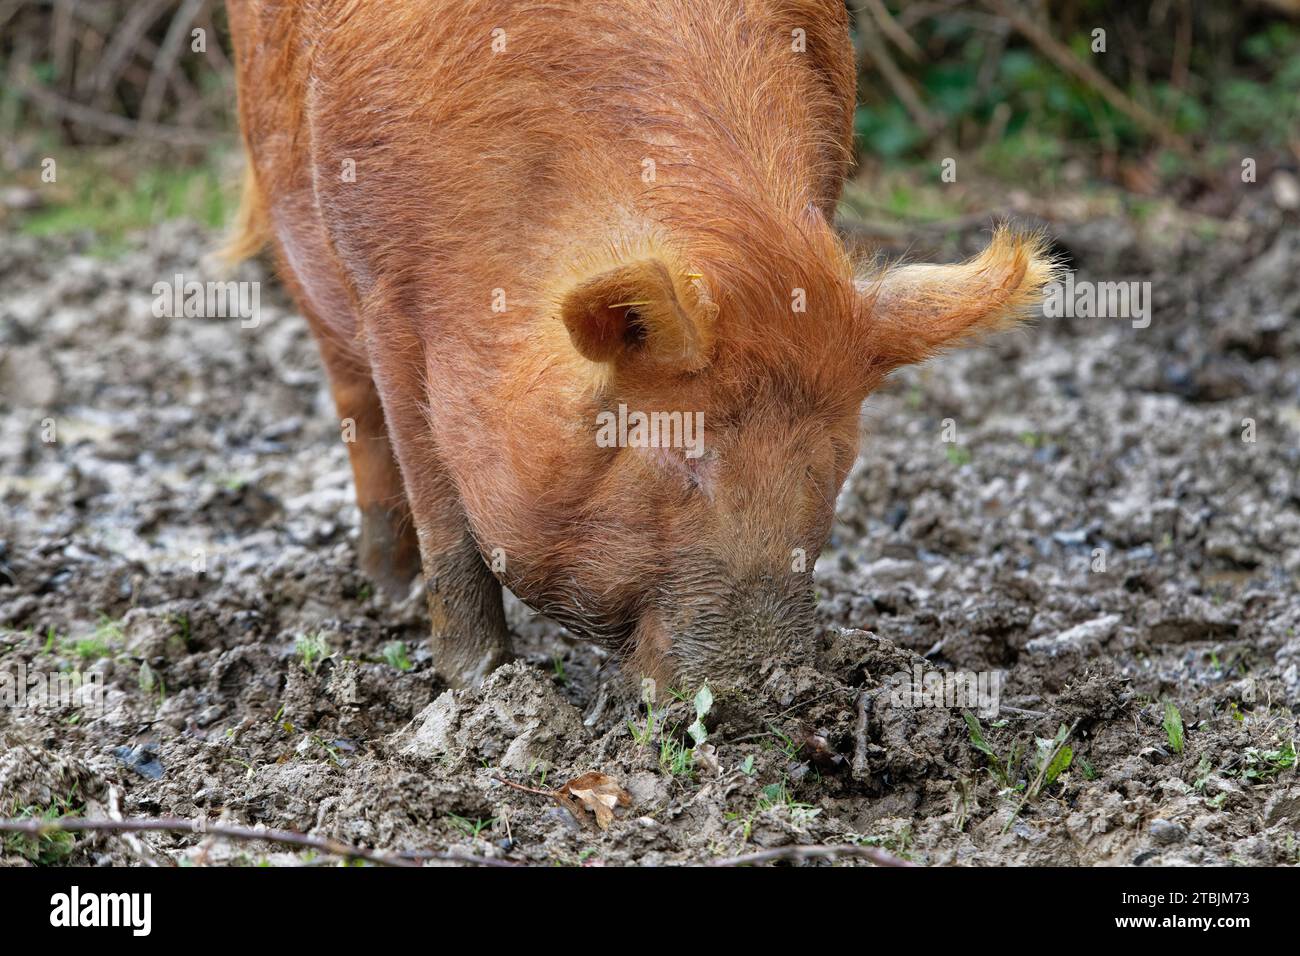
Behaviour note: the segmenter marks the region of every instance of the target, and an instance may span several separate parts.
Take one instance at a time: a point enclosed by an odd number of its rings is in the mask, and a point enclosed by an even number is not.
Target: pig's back
[[[699,195],[760,193],[776,204],[811,202],[832,210],[848,163],[854,78],[843,3],[831,0],[566,0],[525,5],[511,0],[339,0],[332,2],[230,4],[239,60],[245,132],[280,240],[296,270],[342,269],[354,301],[363,303],[397,276],[418,280],[420,304],[486,302],[497,287],[523,303],[532,299],[557,259],[623,231],[675,225]]]

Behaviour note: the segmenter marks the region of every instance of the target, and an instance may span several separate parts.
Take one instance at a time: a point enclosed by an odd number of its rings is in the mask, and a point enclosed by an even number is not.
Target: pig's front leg
[[[466,533],[457,546],[434,553],[422,548],[427,601],[431,622],[431,650],[435,669],[453,688],[475,687],[496,668],[510,659],[510,642],[504,614],[501,586],[490,572],[471,537]]]
[[[453,688],[475,687],[496,668],[511,658],[509,633],[505,621],[501,586],[490,572],[469,529],[462,504],[453,484],[434,468],[405,470],[411,509],[418,534],[428,608],[431,622],[431,653],[436,672]]]
[[[491,573],[472,534],[457,488],[439,464],[439,455],[432,428],[421,403],[409,400],[424,390],[426,378],[420,365],[409,361],[410,353],[419,349],[398,329],[377,320],[371,330],[371,352],[377,357],[375,385],[382,398],[390,445],[395,452],[416,537],[431,623],[431,655],[437,673],[453,688],[473,687],[511,657],[509,633],[505,621],[501,586]],[[380,315],[394,315],[396,310],[377,309]]]

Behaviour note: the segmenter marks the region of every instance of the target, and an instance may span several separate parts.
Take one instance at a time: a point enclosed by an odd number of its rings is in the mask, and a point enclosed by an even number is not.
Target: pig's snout
[[[699,591],[671,592],[644,615],[635,633],[634,662],[642,674],[691,688],[707,680],[715,684],[742,685],[757,683],[772,660],[808,638],[813,633],[815,604],[810,574],[761,577],[746,582]]]

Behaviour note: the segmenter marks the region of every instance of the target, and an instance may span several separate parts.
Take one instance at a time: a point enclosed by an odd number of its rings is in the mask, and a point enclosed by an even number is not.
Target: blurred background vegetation
[[[1242,158],[1255,159],[1260,182],[1282,183],[1283,205],[1293,197],[1300,158],[1300,1],[1120,0],[848,0],[859,58],[858,173],[846,192],[844,214],[855,219],[941,221],[982,209],[999,189],[1037,196],[1104,192],[1134,202],[1156,199],[1213,216],[1231,216],[1240,191]],[[181,214],[218,226],[228,216],[239,159],[234,129],[232,71],[224,9],[219,0],[0,0],[0,166],[4,180],[0,215],[32,233],[92,230],[106,249],[132,229]],[[959,181],[985,187],[935,190],[946,157],[959,162]],[[56,156],[60,173],[55,184],[41,183],[41,161]]]

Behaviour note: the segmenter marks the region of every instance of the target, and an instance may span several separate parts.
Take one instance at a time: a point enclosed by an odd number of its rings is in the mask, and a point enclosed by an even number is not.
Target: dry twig
[[[864,9],[869,11],[882,32],[901,50],[913,60],[923,59],[923,52],[910,35],[893,18],[882,0],[858,0],[854,8],[858,16],[860,29]]]
[[[941,128],[942,124],[926,107],[906,76],[893,60],[877,29],[860,21],[858,34],[862,51],[873,62],[897,97],[916,123],[928,134],[933,134]]]
[[[867,859],[877,866],[911,868],[917,865],[878,848],[852,845],[790,845],[743,855],[724,858],[711,862],[710,866],[729,867],[751,865],[777,861],[796,861],[833,858],[844,856]]]
[[[173,16],[152,67],[140,110],[140,119],[144,122],[154,122],[161,111],[165,90],[175,70],[190,27],[208,0],[185,0]]]
[[[136,121],[75,102],[48,91],[33,83],[23,83],[15,87],[15,92],[55,115],[85,126],[122,137],[164,142],[174,146],[200,146],[209,144],[218,136],[213,132],[169,125]]]
[[[235,840],[278,843],[310,849],[350,859],[360,859],[383,866],[416,867],[419,860],[434,860],[492,866],[513,865],[506,861],[472,856],[454,851],[412,851],[390,854],[351,845],[335,839],[278,829],[244,827],[175,818],[145,819],[90,819],[65,817],[53,820],[0,820],[0,832],[20,833],[37,836],[60,832],[95,832],[118,833],[165,832],[198,834]]]
[[[1092,88],[1115,109],[1127,116],[1144,129],[1172,148],[1184,155],[1192,155],[1191,145],[1164,121],[1129,97],[1093,66],[1075,57],[1070,49],[1032,21],[1019,9],[1007,0],[983,0],[986,6],[1003,16],[1019,32],[1061,69]]]

